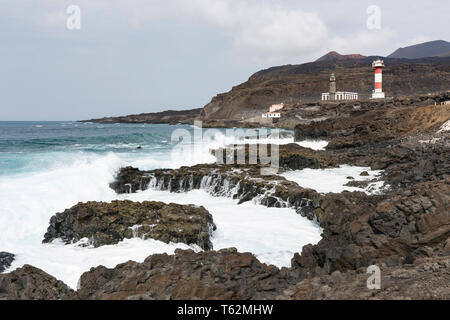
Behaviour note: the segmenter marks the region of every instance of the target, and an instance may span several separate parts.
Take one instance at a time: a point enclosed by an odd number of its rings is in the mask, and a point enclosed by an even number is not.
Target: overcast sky
[[[277,65],[311,62],[332,49],[342,54],[387,55],[399,47],[431,40],[450,40],[449,22],[450,0],[421,1],[347,0],[323,0],[319,1],[283,0],[71,0],[0,0],[0,120],[74,120],[166,110],[204,107],[216,93],[229,91],[231,87],[247,80],[250,75],[258,70]],[[65,12],[70,5],[78,5],[81,9],[81,30],[69,30],[66,25],[69,15]],[[381,10],[381,30],[367,28],[367,7],[377,5]]]

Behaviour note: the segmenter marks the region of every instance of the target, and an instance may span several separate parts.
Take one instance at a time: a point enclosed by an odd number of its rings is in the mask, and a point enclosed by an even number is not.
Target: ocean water
[[[91,201],[109,201],[117,199],[129,199],[137,201],[152,200],[189,204],[202,205],[210,211],[218,228],[211,238],[215,249],[235,247],[242,252],[252,252],[263,262],[281,267],[288,266],[294,253],[300,251],[304,245],[319,242],[321,231],[316,225],[289,209],[268,208],[252,203],[237,205],[237,201],[227,198],[215,198],[201,190],[180,194],[150,190],[135,194],[117,195],[108,186],[118,169],[123,166],[131,165],[142,169],[171,168],[202,163],[212,163],[216,159],[209,153],[210,149],[238,141],[236,137],[225,135],[225,130],[216,131],[211,139],[196,141],[188,139],[180,141],[179,136],[194,135],[194,127],[188,126],[125,124],[101,124],[70,122],[0,122],[0,250],[16,254],[16,259],[8,272],[28,263],[40,268],[75,288],[80,275],[91,268],[100,265],[111,267],[128,260],[141,261],[153,253],[173,253],[176,248],[190,248],[197,251],[201,248],[181,244],[167,244],[153,240],[129,239],[115,245],[96,248],[82,247],[76,244],[64,245],[58,241],[45,245],[41,243],[48,226],[51,216],[80,202]],[[294,142],[292,136],[270,141],[281,144]],[[324,147],[324,142],[303,142],[309,146],[319,149]],[[174,144],[171,136],[177,133]],[[248,143],[256,143],[251,138]]]

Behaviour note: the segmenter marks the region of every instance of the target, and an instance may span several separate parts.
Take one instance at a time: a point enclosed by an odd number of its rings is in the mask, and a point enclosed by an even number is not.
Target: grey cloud
[[[371,1],[327,0],[321,1],[201,0],[174,0],[170,1],[144,0],[0,0],[0,120],[71,120],[110,115],[158,111],[169,108],[202,107],[217,93],[229,90],[232,86],[244,81],[255,71],[277,64],[296,64],[310,61],[331,50],[353,53],[386,55],[398,47],[417,41],[439,39],[449,40],[447,12],[450,6],[448,1]],[[82,9],[82,30],[69,32],[65,26],[65,10],[69,4],[78,4]],[[374,32],[365,29],[366,8],[374,3],[382,8],[383,30]]]

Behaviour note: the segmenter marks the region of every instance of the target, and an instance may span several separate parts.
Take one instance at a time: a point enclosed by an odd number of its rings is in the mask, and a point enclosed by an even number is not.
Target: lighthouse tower
[[[334,73],[332,73],[330,77],[330,90],[329,88],[330,99],[331,101],[335,101],[336,99],[336,78]]]
[[[384,99],[385,97],[385,93],[383,92],[382,83],[382,72],[384,65],[384,61],[380,59],[374,61],[372,65],[375,70],[375,90],[374,90],[372,95],[372,99]]]

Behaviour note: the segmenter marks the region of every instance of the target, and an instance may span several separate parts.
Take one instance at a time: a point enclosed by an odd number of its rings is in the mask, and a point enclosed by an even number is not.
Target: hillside
[[[337,90],[342,91],[350,91],[359,93],[360,100],[366,100],[370,98],[374,85],[374,77],[372,63],[376,56],[368,57],[357,55],[341,55],[335,52],[331,52],[314,62],[297,65],[288,65],[269,68],[255,73],[245,82],[232,88],[229,92],[216,95],[204,108],[180,111],[169,111],[87,120],[92,122],[105,123],[147,123],[192,124],[195,119],[202,120],[204,126],[215,127],[255,126],[261,121],[261,113],[267,111],[270,105],[283,102],[287,105],[294,106],[311,103],[317,103],[321,97],[321,93],[328,91],[330,74],[334,72],[337,79]],[[413,59],[383,58],[386,66],[383,72],[383,87],[388,97],[410,96],[444,92],[450,90],[450,56]],[[289,127],[294,124],[285,124]]]
[[[332,51],[328,53],[320,58],[316,60],[316,62],[325,61],[343,60],[348,59],[361,59],[366,58],[365,56],[358,54],[341,55],[335,51]]]
[[[416,59],[428,57],[446,57],[450,56],[450,42],[440,40],[436,41],[433,41],[415,45],[403,48],[400,48],[387,57],[391,58],[395,58]]]
[[[190,124],[195,117],[199,114],[202,109],[193,109],[191,110],[186,110],[176,111],[170,110],[161,112],[153,113],[146,113],[135,115],[131,115],[116,117],[107,117],[98,119],[84,120],[80,122],[110,123],[137,123],[160,124],[164,123],[175,124],[182,123]]]
[[[351,59],[315,62],[298,65],[290,65],[275,67],[260,71],[252,75],[248,81],[232,88],[229,92],[217,95],[203,109],[200,116],[202,120],[222,119],[243,120],[249,121],[259,119],[261,112],[266,111],[271,104],[283,102],[288,103],[302,103],[317,102],[320,98],[320,93],[328,91],[329,77],[332,72],[336,73],[338,90],[359,92],[361,100],[369,98],[374,86],[373,70],[371,64],[376,57],[369,57],[361,59]],[[427,94],[433,92],[443,92],[450,89],[450,57],[444,58],[429,58],[412,60],[402,59],[385,59],[386,68],[384,70],[384,88],[388,96]]]

